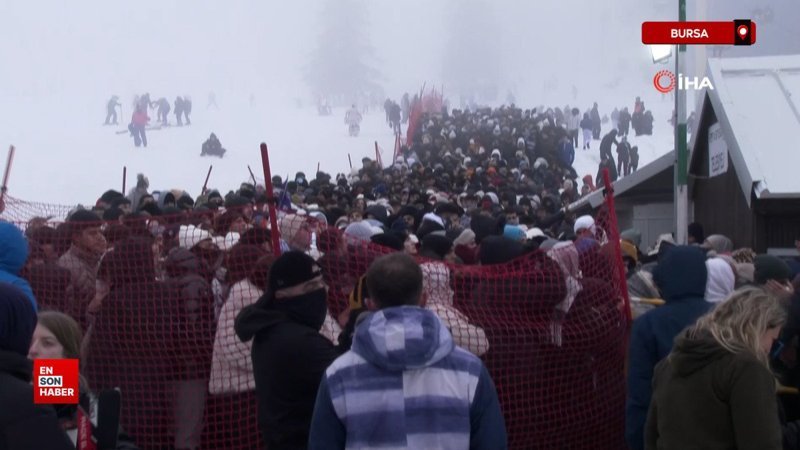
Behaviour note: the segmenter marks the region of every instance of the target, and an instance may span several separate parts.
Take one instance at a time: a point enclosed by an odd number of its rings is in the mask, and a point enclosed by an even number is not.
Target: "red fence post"
[[[613,185],[610,180],[609,169],[603,169],[604,195],[608,209],[610,221],[614,225],[610,229],[611,235],[609,238],[613,245],[616,264],[615,263],[619,284],[620,282],[620,289],[623,295],[624,305],[629,327],[632,325],[632,314],[627,286],[626,273],[625,266],[622,257],[617,218],[614,199],[614,190]]]
[[[280,234],[277,222],[277,201],[275,197],[273,187],[268,152],[268,148],[266,143],[261,143],[260,146],[262,163],[265,179],[265,185],[268,202],[270,224],[271,226],[271,234],[273,253],[277,258],[281,253],[280,242]]]

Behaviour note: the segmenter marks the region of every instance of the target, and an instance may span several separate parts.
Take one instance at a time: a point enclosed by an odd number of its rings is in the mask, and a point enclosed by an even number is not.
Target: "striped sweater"
[[[501,449],[506,448],[505,428],[494,385],[480,359],[455,345],[448,330],[433,312],[417,307],[405,306],[377,311],[361,323],[356,330],[352,350],[339,357],[328,369],[319,390],[310,432],[309,449]]]

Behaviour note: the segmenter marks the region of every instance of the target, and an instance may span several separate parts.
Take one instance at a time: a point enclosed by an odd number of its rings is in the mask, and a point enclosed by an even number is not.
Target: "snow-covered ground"
[[[204,100],[195,100],[191,127],[171,127],[148,133],[148,148],[135,148],[129,134],[116,135],[123,126],[102,126],[104,112],[103,103],[66,101],[51,98],[45,103],[28,102],[25,108],[0,110],[0,145],[15,144],[17,151],[9,185],[9,194],[20,199],[67,205],[91,204],[108,188],[121,189],[122,168],[127,165],[129,189],[135,181],[136,173],[144,173],[149,177],[151,190],[181,188],[196,196],[202,186],[209,165],[214,165],[209,186],[227,192],[250,178],[247,167],[251,167],[259,181],[263,180],[259,148],[260,141],[269,144],[273,175],[293,177],[298,170],[313,178],[318,162],[321,169],[330,173],[349,172],[348,152],[355,167],[360,167],[362,156],[375,157],[374,141],[381,145],[385,164],[391,160],[394,139],[381,110],[366,114],[359,138],[350,138],[343,122],[344,109],[336,109],[331,116],[318,116],[315,108],[291,106],[269,108],[265,97],[252,109],[244,96],[240,99],[219,98],[220,110],[206,109]],[[640,147],[640,168],[672,148],[672,130],[667,121],[672,109],[670,99],[641,95],[655,115],[654,136],[630,138],[631,143]],[[590,151],[576,150],[576,169],[581,176],[596,173],[599,160],[599,141],[593,141]],[[228,152],[223,159],[199,156],[201,145],[211,132],[215,132]],[[603,97],[578,102],[583,110],[595,100],[599,100],[603,114],[611,114],[605,107],[615,100],[631,98],[628,107],[632,109],[633,97],[608,94]],[[120,116],[120,124],[129,122],[130,106],[123,96],[125,118]],[[611,127],[608,122],[603,128],[603,134]]]

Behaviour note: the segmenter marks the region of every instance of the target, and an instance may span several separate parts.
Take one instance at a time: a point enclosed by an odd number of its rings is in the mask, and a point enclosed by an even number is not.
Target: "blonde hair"
[[[739,354],[743,353],[752,355],[769,368],[769,354],[761,349],[760,338],[769,329],[780,327],[785,323],[787,316],[787,308],[779,299],[760,288],[748,287],[733,291],[727,299],[715,306],[713,310],[699,319],[696,323],[685,331],[685,336],[689,338],[699,338],[704,335],[709,335],[722,347],[732,353]]]

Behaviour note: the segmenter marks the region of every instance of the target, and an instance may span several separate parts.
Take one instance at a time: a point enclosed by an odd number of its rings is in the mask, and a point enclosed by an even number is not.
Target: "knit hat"
[[[522,244],[501,236],[489,236],[482,241],[479,254],[480,263],[483,265],[489,265],[507,263],[520,256],[525,253]]]
[[[212,235],[207,231],[192,225],[184,225],[179,228],[178,237],[179,247],[190,250],[202,241],[207,240],[212,240]]]
[[[731,240],[725,236],[720,234],[715,234],[707,237],[701,246],[707,249],[714,250],[718,254],[730,253],[733,249],[733,244]]]
[[[368,222],[364,221],[358,221],[360,222],[355,222],[348,225],[344,232],[347,237],[353,238],[364,241],[368,241],[373,235],[378,234],[382,232],[382,230],[369,224]]]
[[[30,299],[18,288],[8,283],[0,283],[0,349],[24,356],[28,354],[32,337],[37,321],[37,316]]]
[[[316,263],[313,258],[302,252],[296,251],[287,251],[275,260],[270,269],[269,274],[268,288],[273,294],[278,290],[296,286],[320,276],[322,273],[319,267]]]
[[[396,234],[392,232],[387,233],[380,233],[374,235],[370,237],[371,242],[377,245],[398,251],[402,251],[404,247],[404,243],[402,239]]]
[[[758,285],[764,285],[770,280],[774,280],[780,282],[790,281],[792,277],[792,271],[785,261],[773,255],[757,255],[754,260],[754,282]]]
[[[585,229],[589,230],[594,234],[596,230],[595,221],[590,215],[585,215],[577,218],[574,225],[574,231],[576,234],[581,230]]]
[[[420,251],[420,255],[425,257],[442,260],[453,248],[453,242],[445,236],[437,234],[427,234],[422,239]]]
[[[526,240],[526,235],[524,231],[520,227],[513,225],[505,225],[504,229],[503,236],[514,241],[522,242]]]

